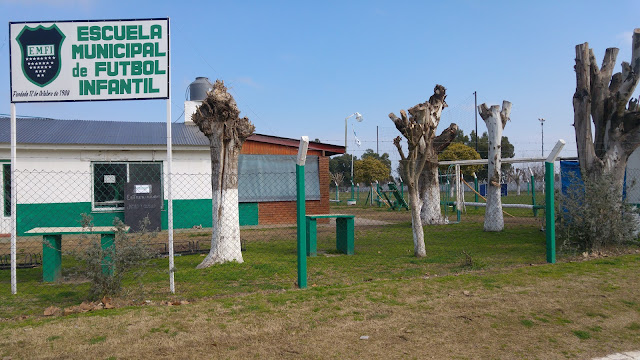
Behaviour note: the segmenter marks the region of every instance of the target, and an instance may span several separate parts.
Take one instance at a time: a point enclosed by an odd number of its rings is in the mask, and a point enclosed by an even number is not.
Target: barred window
[[[125,185],[128,182],[141,183],[158,183],[162,184],[162,162],[110,162],[106,163],[98,162],[92,163],[93,171],[93,201],[94,209],[120,209],[124,207]]]

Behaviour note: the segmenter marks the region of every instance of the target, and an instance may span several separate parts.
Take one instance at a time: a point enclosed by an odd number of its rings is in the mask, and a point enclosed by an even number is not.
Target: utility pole
[[[475,108],[474,106],[475,120],[475,137],[476,135],[475,144],[475,149],[477,153],[478,151],[478,134],[477,117],[478,113],[477,104],[477,93],[478,92],[474,91],[474,100]]]
[[[379,154],[379,128],[380,127],[376,126],[376,154]]]
[[[541,139],[542,143],[541,150],[541,156],[545,157],[544,156],[544,127],[543,127],[545,120],[544,118],[539,118],[538,120],[540,121],[541,125]]]

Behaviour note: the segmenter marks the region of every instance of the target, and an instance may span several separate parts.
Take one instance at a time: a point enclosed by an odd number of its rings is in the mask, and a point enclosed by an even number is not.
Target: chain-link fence
[[[212,194],[212,178],[210,174],[172,174],[174,269],[169,269],[169,251],[168,180],[161,162],[93,162],[90,171],[17,171],[17,277],[18,295],[11,295],[10,258],[11,181],[4,177],[4,213],[0,243],[0,297],[8,314],[52,304],[63,306],[76,303],[107,288],[119,290],[122,297],[135,301],[169,296],[169,272],[174,271],[177,293],[188,298],[223,294],[232,290],[248,292],[290,287],[295,282],[296,214],[295,172],[285,166],[257,164],[252,171],[244,170],[239,178],[213,179],[219,190]],[[405,273],[425,271],[414,264],[395,263],[389,259],[410,257],[412,252],[411,213],[406,185],[396,182],[342,188],[338,194],[318,166],[306,167],[306,214],[347,214],[355,216],[352,230],[356,257],[344,261],[357,261],[358,253],[381,254],[361,267],[362,277],[395,277]],[[439,178],[441,223],[430,226],[425,220],[425,240],[427,247],[457,257],[461,248],[447,249],[445,242],[473,234],[475,241],[464,245],[464,252],[468,253],[491,244],[480,244],[487,235],[482,231],[486,209],[482,205],[486,184],[464,174],[461,168],[462,178],[456,182],[455,173],[444,171]],[[534,186],[522,179],[520,194],[514,188],[516,181],[505,183],[502,204],[532,205],[529,207],[504,208],[505,230],[534,243],[537,248],[544,245],[542,229],[544,205],[541,181],[535,180]],[[341,255],[340,241],[345,235],[336,216],[318,219],[314,230],[318,257],[332,258]],[[326,273],[315,273],[310,265],[310,280],[352,284],[355,275],[336,270]],[[222,267],[225,272],[208,271],[206,283],[195,266],[234,261]],[[392,247],[388,254],[378,246],[384,243]],[[539,250],[539,259],[525,261],[544,261],[544,250]]]
[[[501,176],[500,193],[505,225],[512,226],[528,225],[541,229],[544,222],[545,194],[544,173],[544,162],[533,162],[504,166]],[[438,183],[440,196],[440,210],[444,224],[463,222],[483,223],[485,220],[488,184],[486,179],[487,165],[461,166],[459,171],[460,177],[457,183],[454,165],[440,168]],[[407,185],[402,182],[377,182],[373,184],[359,184],[337,187],[332,184],[330,198],[334,208],[349,204],[358,204],[354,208],[362,207],[372,209],[406,210],[409,202]],[[559,189],[560,185],[558,181],[554,186]],[[424,197],[423,201],[429,201],[428,197]]]

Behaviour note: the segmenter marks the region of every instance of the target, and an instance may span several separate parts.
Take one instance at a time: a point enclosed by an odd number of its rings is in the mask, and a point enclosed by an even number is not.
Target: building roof
[[[23,144],[80,145],[166,145],[166,123],[154,122],[131,122],[109,121],[79,120],[64,120],[45,118],[17,118],[16,134],[18,143]],[[172,123],[172,144],[176,146],[208,146],[209,142],[205,135],[196,126],[182,123]],[[254,134],[247,140],[298,148],[299,140],[261,134]],[[317,142],[310,142],[309,149],[324,151],[327,156],[345,153],[345,147]],[[10,117],[0,117],[0,143],[10,143]]]

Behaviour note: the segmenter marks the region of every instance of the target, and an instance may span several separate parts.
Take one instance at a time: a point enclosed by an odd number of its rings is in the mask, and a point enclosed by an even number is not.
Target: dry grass
[[[368,359],[411,358],[458,359],[589,358],[614,352],[640,349],[640,288],[637,283],[640,264],[640,255],[625,255],[581,262],[490,270],[454,276],[360,282],[346,287],[312,287],[306,290],[264,292],[203,300],[180,306],[152,305],[55,318],[40,318],[7,321],[0,324],[0,355],[15,358],[81,358],[104,359],[177,358],[339,358]]]

